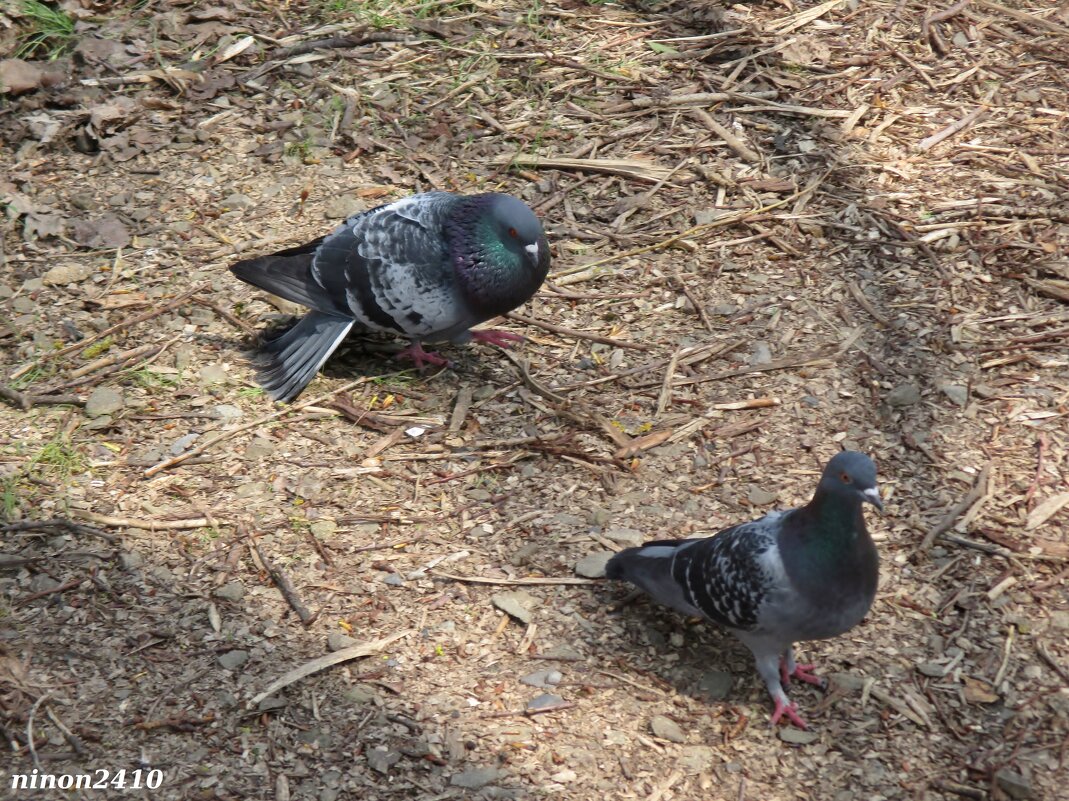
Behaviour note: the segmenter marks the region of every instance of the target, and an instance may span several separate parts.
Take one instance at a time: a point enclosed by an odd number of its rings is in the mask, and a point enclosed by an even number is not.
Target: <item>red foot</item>
[[[775,708],[771,720],[771,725],[774,726],[780,721],[781,717],[785,717],[794,725],[803,730],[808,730],[808,726],[804,720],[798,714],[796,704],[792,703],[787,704],[778,699],[775,702]]]
[[[816,666],[812,664],[806,665],[797,664],[792,677],[804,682],[812,684],[824,689],[827,683],[825,679],[816,675],[811,672]]]
[[[824,689],[827,683],[825,679],[815,675],[811,671],[815,668],[814,664],[802,665],[804,664],[796,664],[793,673],[787,673],[786,660],[781,659],[780,664],[780,670],[781,682],[784,687],[789,686],[791,678],[795,678],[801,681],[812,684]]]
[[[408,359],[414,362],[418,369],[423,369],[426,365],[443,366],[449,366],[449,361],[437,353],[425,351],[420,342],[413,342],[410,346],[398,352],[395,356],[396,359]]]
[[[524,336],[506,331],[494,329],[484,329],[471,331],[472,339],[475,341],[493,345],[503,348],[508,348],[510,343],[526,341]]]

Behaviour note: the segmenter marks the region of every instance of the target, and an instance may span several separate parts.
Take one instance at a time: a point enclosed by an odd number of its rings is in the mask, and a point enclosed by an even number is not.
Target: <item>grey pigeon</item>
[[[783,689],[791,678],[823,686],[824,681],[811,673],[815,666],[795,664],[793,646],[796,641],[831,638],[845,633],[860,622],[874,601],[878,578],[878,553],[865,525],[861,504],[868,502],[883,510],[876,482],[876,467],[868,455],[845,450],[828,461],[811,502],[793,510],[771,512],[758,520],[731,527],[710,537],[650,542],[618,553],[606,565],[606,577],[631,582],[660,602],[686,614],[706,617],[727,628],[750,649],[774,703],[773,725],[784,716],[802,729],[807,727]]]
[[[292,329],[262,347],[259,382],[273,399],[288,401],[298,396],[351,330],[395,333],[411,340],[411,345],[400,353],[418,364],[447,364],[443,358],[423,350],[421,343],[449,341],[460,344],[474,339],[502,346],[522,336],[499,331],[471,331],[471,327],[516,308],[532,296],[546,277],[551,256],[542,226],[528,206],[513,196],[495,193],[465,196],[444,192],[430,192],[413,196],[352,216],[328,235],[298,247],[235,263],[230,269],[238,279],[311,309]]]

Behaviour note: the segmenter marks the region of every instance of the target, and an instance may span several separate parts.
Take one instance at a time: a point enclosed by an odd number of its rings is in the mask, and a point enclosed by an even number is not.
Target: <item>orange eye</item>
[[[839,476],[844,483],[849,484],[853,482],[849,474],[844,472]]]
[[[511,237],[515,238],[519,235],[518,234],[515,228],[510,228],[508,229],[508,233]]]

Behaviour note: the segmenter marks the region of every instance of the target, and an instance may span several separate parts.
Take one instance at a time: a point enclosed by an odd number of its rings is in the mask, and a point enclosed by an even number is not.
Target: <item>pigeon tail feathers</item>
[[[312,277],[311,269],[315,248],[305,245],[263,257],[240,261],[230,267],[231,272],[242,281],[285,299],[328,314],[341,312],[337,304]],[[319,240],[312,244],[318,246]]]
[[[314,311],[311,311],[292,328],[279,337],[265,344],[260,351],[261,369],[258,374],[258,379],[264,389],[273,400],[290,401],[300,394],[333,352],[345,338],[354,324],[354,320]]]
[[[683,585],[675,578],[674,571],[677,555],[698,540],[653,541],[639,547],[626,549],[613,556],[606,564],[606,578],[626,581],[642,589],[660,603],[688,615],[701,616],[701,611],[695,607],[686,594]]]

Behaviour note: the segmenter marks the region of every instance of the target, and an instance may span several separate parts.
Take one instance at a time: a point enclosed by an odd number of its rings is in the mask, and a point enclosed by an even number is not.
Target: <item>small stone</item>
[[[1064,631],[1069,631],[1069,610],[1058,610],[1050,612],[1050,622],[1052,627]]]
[[[611,552],[595,552],[585,556],[576,563],[575,567],[575,571],[579,576],[587,578],[602,578],[605,574],[605,568],[608,561],[613,555]]]
[[[703,745],[685,746],[678,762],[688,773],[697,774],[710,770],[714,764],[715,752],[713,748]]]
[[[400,753],[387,748],[383,746],[377,746],[367,751],[366,755],[368,764],[370,768],[380,773],[386,774],[393,765],[400,761],[401,757]]]
[[[532,609],[540,603],[536,598],[523,591],[514,591],[495,594],[491,599],[493,605],[502,611],[518,620],[526,625],[530,623],[532,616]]]
[[[390,586],[404,586],[404,580],[397,573],[389,573],[383,580],[384,583]]]
[[[323,208],[324,218],[332,220],[343,220],[367,208],[366,203],[361,199],[351,195],[339,195],[331,197],[327,200]]]
[[[1010,797],[1019,801],[1024,799],[1028,799],[1032,797],[1032,788],[1030,782],[1024,776],[1006,768],[997,771],[995,777],[998,785]]]
[[[546,684],[553,685],[558,685],[562,681],[563,677],[562,672],[555,670],[550,670],[545,678]]]
[[[528,702],[526,709],[530,711],[554,707],[563,703],[564,699],[560,696],[553,694],[543,693]]]
[[[340,632],[332,632],[328,634],[327,646],[329,651],[333,652],[341,650],[358,644],[358,641],[354,638]]]
[[[939,389],[954,403],[960,407],[964,407],[968,400],[968,390],[965,385],[944,382],[939,385]]]
[[[44,573],[38,573],[33,576],[29,583],[29,589],[34,593],[45,593],[53,590],[60,586],[60,582]]]
[[[819,733],[812,731],[799,729],[792,726],[787,726],[780,729],[778,733],[779,738],[784,742],[795,745],[806,745],[814,742],[819,739]]]
[[[93,273],[90,265],[85,263],[64,263],[55,266],[42,275],[45,285],[63,285],[83,281]]]
[[[223,200],[221,204],[224,208],[228,210],[232,209],[247,208],[255,205],[254,201],[246,195],[236,193],[230,195]]]
[[[213,415],[218,419],[224,422],[230,422],[239,420],[243,417],[244,413],[242,409],[236,406],[227,404],[222,404],[214,407],[212,411]]]
[[[659,715],[652,718],[650,722],[650,728],[654,736],[675,743],[684,743],[686,738],[680,726],[674,721],[666,716]]]
[[[234,670],[245,664],[249,658],[249,652],[246,650],[236,649],[223,653],[218,656],[218,661],[221,666],[229,670]]]
[[[190,433],[179,438],[172,444],[170,451],[172,456],[177,456],[183,453],[191,447],[201,436],[199,433]]]
[[[917,665],[917,670],[923,675],[933,678],[941,678],[945,676],[946,672],[943,666],[936,663],[926,662]]]
[[[646,535],[642,532],[636,529],[630,528],[619,527],[608,530],[604,533],[604,537],[627,547],[638,547],[645,543],[647,539]]]
[[[751,505],[760,506],[771,504],[775,502],[778,498],[778,492],[768,491],[754,485],[752,485],[748,494],[748,500]]]
[[[886,403],[892,407],[905,407],[915,404],[921,400],[921,394],[919,388],[913,384],[906,383],[896,387],[889,392],[886,397]]]
[[[453,786],[468,789],[479,789],[501,778],[506,774],[493,767],[485,767],[466,770],[452,775],[449,782]]]
[[[561,644],[549,648],[541,653],[542,657],[548,659],[558,659],[562,661],[581,661],[584,655],[571,645],[565,644]]]
[[[363,705],[371,703],[378,703],[381,699],[379,694],[372,685],[362,684],[358,684],[346,689],[343,693],[343,697],[355,704]]]
[[[541,670],[527,675],[521,678],[520,682],[527,685],[535,687],[543,687],[548,684],[547,679],[550,671],[546,670]]]
[[[123,570],[131,571],[137,569],[144,563],[144,559],[141,554],[135,551],[128,552],[123,550],[119,556],[120,565]]]
[[[604,527],[611,518],[611,512],[603,507],[595,506],[590,510],[589,517],[589,521],[592,526]]]
[[[210,364],[201,368],[200,373],[200,380],[203,385],[223,384],[229,380],[229,375],[221,364]]]
[[[318,520],[310,524],[310,531],[314,536],[322,538],[330,537],[336,532],[337,526],[336,522],[332,520]]]
[[[270,440],[263,437],[255,437],[245,449],[244,456],[247,460],[258,461],[272,454],[275,448],[275,444]]]
[[[258,481],[256,482],[246,482],[235,488],[234,493],[236,499],[243,499],[261,496],[265,496],[271,494],[271,487],[266,482]]]
[[[733,678],[731,674],[725,671],[713,669],[705,672],[699,681],[698,686],[699,693],[710,701],[722,700],[730,694],[733,682]]]
[[[562,783],[567,783],[575,781],[578,777],[578,774],[573,770],[569,769],[565,769],[550,776],[551,781]]]
[[[761,341],[753,343],[751,354],[749,358],[749,364],[752,366],[766,365],[772,362],[772,355],[770,347],[768,343]]]
[[[215,590],[215,596],[224,600],[235,602],[241,601],[244,597],[245,593],[245,587],[238,581],[231,581],[221,586]]]
[[[85,410],[87,416],[93,418],[115,413],[123,409],[125,404],[123,394],[119,391],[110,387],[99,387],[91,394],[86,403]]]

